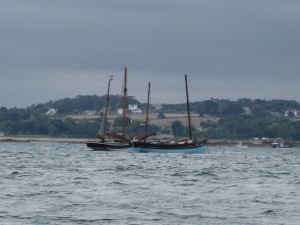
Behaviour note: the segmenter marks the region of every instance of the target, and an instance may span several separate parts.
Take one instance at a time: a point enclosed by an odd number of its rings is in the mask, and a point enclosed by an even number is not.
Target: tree
[[[181,121],[177,120],[176,120],[172,122],[171,127],[172,132],[175,137],[179,137],[183,135],[184,131],[184,127]]]
[[[164,119],[165,117],[164,113],[160,110],[158,114],[158,118],[160,119]]]

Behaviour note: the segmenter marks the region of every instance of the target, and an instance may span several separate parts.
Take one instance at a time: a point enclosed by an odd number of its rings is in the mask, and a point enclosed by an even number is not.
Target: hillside
[[[235,101],[216,99],[212,99],[199,102],[191,102],[190,107],[192,114],[193,133],[197,136],[204,136],[211,139],[250,139],[254,137],[261,138],[282,138],[287,139],[300,140],[300,122],[298,113],[300,109],[299,103],[295,101],[279,100],[260,100],[240,99]],[[105,96],[97,96],[78,96],[73,99],[68,98],[36,105],[21,109],[15,108],[8,109],[4,107],[0,107],[0,132],[8,136],[17,135],[32,135],[69,138],[71,137],[80,138],[92,138],[97,134],[103,113],[103,108],[105,104]],[[187,118],[186,117],[186,104],[172,104],[150,105],[149,111],[150,113],[149,132],[156,132],[162,135],[173,135],[177,136],[186,135]],[[137,135],[143,131],[139,124],[145,121],[145,111],[138,113],[127,113],[127,123],[128,131],[133,135]],[[119,102],[120,96],[114,96],[110,96],[111,104],[109,107],[109,126],[114,128],[117,133],[121,128],[121,123],[120,116],[115,116],[117,111],[120,107]],[[141,103],[131,96],[127,102],[133,105],[141,111],[146,108],[145,103]]]
[[[186,114],[178,113],[167,113],[163,115],[165,115],[165,118],[159,118],[158,119],[157,114],[150,114],[152,115],[150,118],[150,123],[155,125],[158,126],[166,126],[170,127],[173,121],[176,120],[180,121],[184,126],[188,126],[188,121],[187,116]],[[204,116],[202,117],[195,113],[192,113],[191,116],[191,122],[194,127],[198,130],[202,130],[200,124],[202,121],[206,122],[209,120],[214,121],[212,122],[217,122],[219,118],[211,116]]]
[[[149,123],[153,125],[160,126],[171,127],[172,121],[176,120],[180,121],[184,126],[188,126],[188,123],[187,114],[179,113],[168,113],[164,114],[166,118],[160,118],[158,117],[158,113],[150,113],[149,116]],[[193,125],[197,130],[201,130],[200,122],[206,122],[209,120],[213,122],[217,122],[219,119],[218,117],[210,116],[204,115],[206,116],[200,116],[199,114],[195,113],[191,113],[191,122]],[[91,115],[83,114],[81,115],[67,115],[66,118],[70,118],[76,120],[100,120],[101,117],[98,115]],[[134,121],[144,121],[145,119],[145,114],[141,113],[139,114],[129,114],[128,117]],[[108,115],[108,121],[112,122],[118,117],[120,116],[116,115]]]

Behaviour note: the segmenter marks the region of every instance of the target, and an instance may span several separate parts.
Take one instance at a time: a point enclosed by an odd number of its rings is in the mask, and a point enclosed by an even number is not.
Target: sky
[[[114,76],[111,86],[110,94],[121,94],[124,76],[124,65],[128,65],[128,93],[142,102],[147,102],[147,84],[151,81],[151,103],[168,103],[173,104],[185,102],[184,75],[188,74],[190,101],[202,101],[213,98],[235,100],[240,98],[259,99],[279,99],[300,101],[299,85],[300,81],[300,0],[153,0],[149,1],[133,0],[0,0],[0,106],[24,108],[32,105],[65,98],[73,98],[79,95],[106,95],[109,74]]]

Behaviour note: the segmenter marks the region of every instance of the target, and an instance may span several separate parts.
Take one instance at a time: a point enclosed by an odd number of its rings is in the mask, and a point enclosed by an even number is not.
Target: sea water
[[[39,143],[7,143],[1,142],[0,150],[0,225],[33,224],[143,224],[188,224],[300,224],[300,149],[281,150],[269,148],[252,148],[244,149],[224,147],[208,147],[208,152],[204,154],[193,155],[177,154],[144,154],[121,152],[99,152],[90,150],[83,144]]]

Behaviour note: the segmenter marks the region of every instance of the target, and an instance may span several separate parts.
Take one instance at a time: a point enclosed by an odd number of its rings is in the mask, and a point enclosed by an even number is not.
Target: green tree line
[[[211,99],[200,102],[194,102],[190,103],[190,108],[192,112],[197,113],[201,116],[211,115],[219,118],[217,122],[207,121],[200,124],[202,131],[196,130],[193,126],[193,134],[209,138],[230,139],[234,138],[273,137],[291,138],[295,140],[300,140],[300,126],[298,116],[292,114],[293,110],[300,110],[300,106],[298,102],[285,100],[260,100],[240,99],[236,101],[215,99]],[[75,98],[67,98],[42,104],[33,105],[26,108],[0,108],[0,130],[5,132],[6,135],[47,135],[55,137],[83,137],[90,138],[96,136],[101,122],[101,118],[93,120],[76,120],[66,117],[66,115],[75,114],[81,114],[87,110],[92,110],[100,114],[104,107],[106,100],[106,96],[93,96],[78,96]],[[185,136],[187,128],[182,125],[180,121],[175,120],[170,127],[161,127],[150,125],[148,131],[168,134],[172,134],[176,137]],[[179,113],[186,112],[186,104],[163,104],[161,110],[156,110],[154,106],[150,107],[151,111],[157,112],[159,118],[164,119],[164,113]],[[127,133],[134,135],[139,135],[144,132],[143,128],[139,125],[144,121],[136,121],[132,124],[129,117],[127,120]],[[109,109],[111,113],[116,112],[121,103],[120,96],[116,95],[111,95],[110,100]],[[146,109],[145,103],[141,103],[131,96],[128,100],[129,104],[137,104],[140,109]],[[121,131],[121,119],[117,118],[111,125],[117,132]],[[56,109],[57,113],[51,116],[45,114],[51,108]],[[288,112],[288,116],[284,116],[285,112]]]

